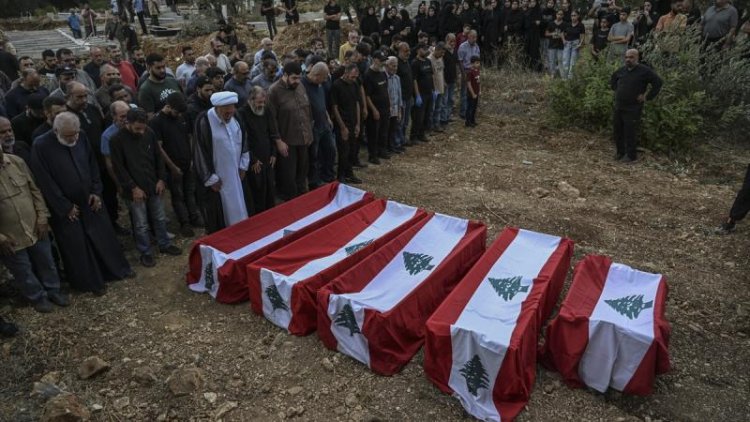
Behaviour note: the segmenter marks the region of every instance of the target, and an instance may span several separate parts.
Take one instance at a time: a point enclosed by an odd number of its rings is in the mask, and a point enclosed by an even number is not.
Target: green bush
[[[661,93],[645,106],[641,130],[640,145],[649,149],[670,154],[687,152],[691,147],[707,138],[742,139],[750,130],[750,45],[746,39],[730,50],[721,51],[701,48],[699,29],[691,28],[686,31],[674,34],[662,34],[650,38],[640,48],[642,62],[654,69],[664,82]],[[577,65],[572,80],[555,80],[550,83],[548,94],[552,122],[557,124],[575,126],[594,131],[611,130],[611,118],[613,107],[613,93],[609,86],[610,76],[622,63],[611,63],[604,60],[596,61],[589,55],[584,55]]]

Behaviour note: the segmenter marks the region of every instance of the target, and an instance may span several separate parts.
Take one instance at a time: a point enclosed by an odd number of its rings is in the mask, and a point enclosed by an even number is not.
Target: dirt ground
[[[639,164],[629,166],[611,161],[613,149],[607,136],[546,126],[542,78],[516,79],[485,71],[478,128],[467,130],[456,121],[448,132],[385,163],[359,172],[365,187],[376,195],[456,216],[481,220],[487,224],[492,239],[506,224],[568,237],[576,241],[574,263],[589,253],[605,254],[636,268],[666,274],[670,288],[667,313],[672,325],[670,344],[673,370],[657,378],[654,395],[644,398],[566,388],[555,374],[540,368],[531,400],[517,420],[652,421],[750,421],[750,276],[750,225],[744,222],[733,236],[716,236],[711,232],[728,210],[750,157],[749,148],[707,143],[689,158],[673,161],[647,153]],[[324,348],[315,335],[300,338],[288,335],[250,311],[247,304],[228,306],[212,302],[208,296],[192,293],[183,285],[188,256],[160,258],[156,269],[137,268],[138,279],[112,283],[106,296],[97,299],[88,294],[72,296],[72,306],[45,316],[29,308],[4,305],[0,312],[25,327],[21,336],[0,342],[0,420],[15,421],[38,420],[46,401],[31,390],[46,374],[60,389],[75,394],[88,407],[93,420],[112,421],[196,420],[259,421],[286,419],[348,421],[374,420],[447,421],[469,419],[456,399],[438,392],[423,376],[421,351],[396,377],[379,377],[357,362]],[[165,383],[175,369],[199,367],[205,380],[197,392],[176,398]],[[93,354],[110,363],[110,370],[89,380],[78,379],[80,362]],[[563,193],[557,186],[564,181],[580,191],[579,197]],[[126,241],[130,260],[137,263],[131,240]],[[177,239],[186,252],[191,239]]]

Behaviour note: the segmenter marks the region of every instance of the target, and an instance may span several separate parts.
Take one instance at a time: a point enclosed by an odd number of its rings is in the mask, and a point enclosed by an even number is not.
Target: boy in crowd
[[[477,126],[476,119],[476,113],[478,106],[480,91],[480,69],[481,65],[479,56],[472,56],[470,60],[470,67],[466,72],[466,78],[468,94],[467,97],[467,107],[465,125],[467,127],[473,127]]]

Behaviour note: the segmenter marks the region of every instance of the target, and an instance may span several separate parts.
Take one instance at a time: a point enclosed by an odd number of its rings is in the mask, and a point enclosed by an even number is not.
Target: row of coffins
[[[483,223],[434,213],[383,199],[347,185],[332,183],[195,242],[191,252],[187,280],[191,290],[210,293],[218,302],[231,303],[249,300],[253,311],[294,335],[306,335],[316,331],[323,344],[361,362],[380,375],[399,373],[424,344],[424,367],[427,377],[443,392],[456,396],[469,414],[484,420],[512,420],[528,402],[535,380],[537,358],[550,369],[559,371],[567,384],[573,387],[587,386],[602,392],[609,387],[632,394],[650,394],[655,374],[669,370],[668,345],[669,326],[664,316],[667,287],[663,276],[641,272],[601,256],[588,256],[577,264],[570,289],[558,314],[547,327],[544,347],[538,347],[538,339],[560,296],[573,254],[573,242],[569,239],[508,227],[486,248],[487,229]]]

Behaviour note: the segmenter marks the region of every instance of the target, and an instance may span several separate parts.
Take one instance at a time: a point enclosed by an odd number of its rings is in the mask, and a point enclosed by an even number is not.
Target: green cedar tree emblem
[[[432,270],[435,266],[430,264],[433,258],[434,257],[424,254],[420,254],[405,252],[403,252],[404,263],[406,269],[410,275],[415,275],[424,270]]]
[[[488,278],[488,280],[499,296],[506,301],[512,300],[518,292],[528,292],[529,286],[521,286],[522,276],[514,276],[516,277],[502,278],[498,279],[492,278]]]
[[[337,325],[348,329],[351,337],[355,334],[362,334],[357,323],[352,307],[347,303],[336,316],[335,323]]]
[[[293,230],[284,229],[282,237],[286,237],[296,232],[297,231]]]
[[[345,249],[347,256],[349,256],[357,252],[363,248],[367,246],[373,242],[373,238],[347,247]]]
[[[459,373],[465,378],[468,392],[476,397],[480,388],[488,389],[489,380],[488,375],[483,365],[479,356],[475,354],[460,370]]]
[[[206,289],[211,290],[215,282],[214,278],[213,269],[213,262],[209,262],[209,264],[205,267],[204,274],[204,282]]]
[[[266,294],[273,308],[273,311],[280,309],[288,311],[289,309],[287,305],[277,289],[276,285],[271,285],[265,289]]]
[[[615,299],[605,300],[605,302],[617,312],[631,320],[638,318],[642,310],[648,309],[653,307],[653,301],[643,302],[643,295],[633,295]]]

